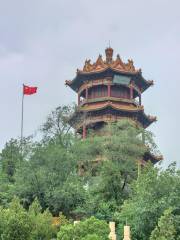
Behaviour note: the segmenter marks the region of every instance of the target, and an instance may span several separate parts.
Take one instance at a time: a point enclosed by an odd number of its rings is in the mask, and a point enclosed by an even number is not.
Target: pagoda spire
[[[109,47],[105,49],[106,58],[106,62],[107,64],[111,64],[113,59],[112,60],[113,54],[113,50],[109,45]]]

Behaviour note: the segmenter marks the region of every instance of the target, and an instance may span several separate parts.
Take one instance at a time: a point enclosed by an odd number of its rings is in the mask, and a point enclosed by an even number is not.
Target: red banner
[[[23,94],[26,95],[31,95],[36,93],[37,91],[37,87],[32,87],[24,85],[23,88]]]

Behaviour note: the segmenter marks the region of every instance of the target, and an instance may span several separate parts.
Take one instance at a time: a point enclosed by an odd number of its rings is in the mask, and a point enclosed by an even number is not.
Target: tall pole
[[[24,117],[24,85],[23,83],[22,96],[22,101],[21,116],[21,150],[22,152],[23,138],[23,131]]]

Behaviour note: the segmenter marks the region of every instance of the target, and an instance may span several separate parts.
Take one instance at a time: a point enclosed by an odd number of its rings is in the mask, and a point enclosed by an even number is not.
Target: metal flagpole
[[[23,138],[23,131],[24,117],[24,85],[23,83],[22,97],[22,102],[21,117],[21,150],[22,152]]]

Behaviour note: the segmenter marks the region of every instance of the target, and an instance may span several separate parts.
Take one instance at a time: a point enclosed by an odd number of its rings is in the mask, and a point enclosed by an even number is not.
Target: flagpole
[[[22,99],[21,114],[21,150],[22,152],[23,138],[23,132],[24,118],[24,83],[23,85],[22,95]]]
[[[21,114],[21,137],[20,135],[21,140],[20,138],[21,144],[20,142],[21,148],[21,154],[23,150],[23,135],[24,119],[24,95],[31,95],[36,93],[37,91],[37,87],[33,87],[25,86],[23,83],[22,95],[22,99]]]

